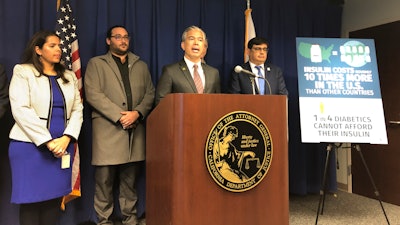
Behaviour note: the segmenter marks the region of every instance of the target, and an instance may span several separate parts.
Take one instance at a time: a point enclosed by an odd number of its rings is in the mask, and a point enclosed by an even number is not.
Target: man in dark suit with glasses
[[[254,94],[269,95],[267,94],[276,95],[288,95],[288,91],[286,87],[282,71],[278,66],[266,62],[268,55],[269,48],[268,47],[268,43],[266,39],[261,37],[255,37],[248,42],[246,53],[249,57],[249,61],[241,65],[241,67],[238,71],[236,68],[232,75],[228,91],[229,93],[238,94]],[[254,77],[255,74],[258,77]],[[253,74],[252,76],[249,72]]]

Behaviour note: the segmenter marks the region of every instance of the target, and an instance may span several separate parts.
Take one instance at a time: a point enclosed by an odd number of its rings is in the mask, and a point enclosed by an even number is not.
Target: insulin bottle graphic
[[[322,62],[322,54],[321,50],[320,45],[316,44],[312,44],[314,45],[311,45],[310,54],[311,52],[311,62],[318,63],[318,62]]]

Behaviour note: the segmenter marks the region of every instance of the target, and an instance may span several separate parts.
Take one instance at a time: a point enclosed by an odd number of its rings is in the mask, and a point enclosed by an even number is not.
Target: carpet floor
[[[378,200],[369,198],[362,196],[339,191],[334,194],[326,194],[324,208],[321,203],[321,210],[323,207],[323,215],[318,215],[318,225],[383,225],[387,224],[396,225],[400,225],[400,206],[395,205],[383,202],[383,207],[387,216],[387,220]],[[309,225],[316,224],[317,218],[317,212],[320,199],[320,194],[315,195],[310,195],[302,196],[290,195],[289,199],[290,225]]]

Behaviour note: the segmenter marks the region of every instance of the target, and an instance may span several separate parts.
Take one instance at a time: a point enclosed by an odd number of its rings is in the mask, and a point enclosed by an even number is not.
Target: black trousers
[[[61,213],[60,208],[61,200],[62,199],[59,198],[41,202],[22,204],[20,205],[19,214],[20,225],[54,225],[58,224]]]

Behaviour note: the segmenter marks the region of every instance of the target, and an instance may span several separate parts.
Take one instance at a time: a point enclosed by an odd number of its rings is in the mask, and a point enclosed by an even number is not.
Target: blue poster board
[[[347,143],[358,143],[387,144],[387,137],[376,58],[374,40],[370,39],[315,38],[296,38],[299,94],[300,117],[302,142],[311,143],[325,142],[330,143],[338,142]]]

